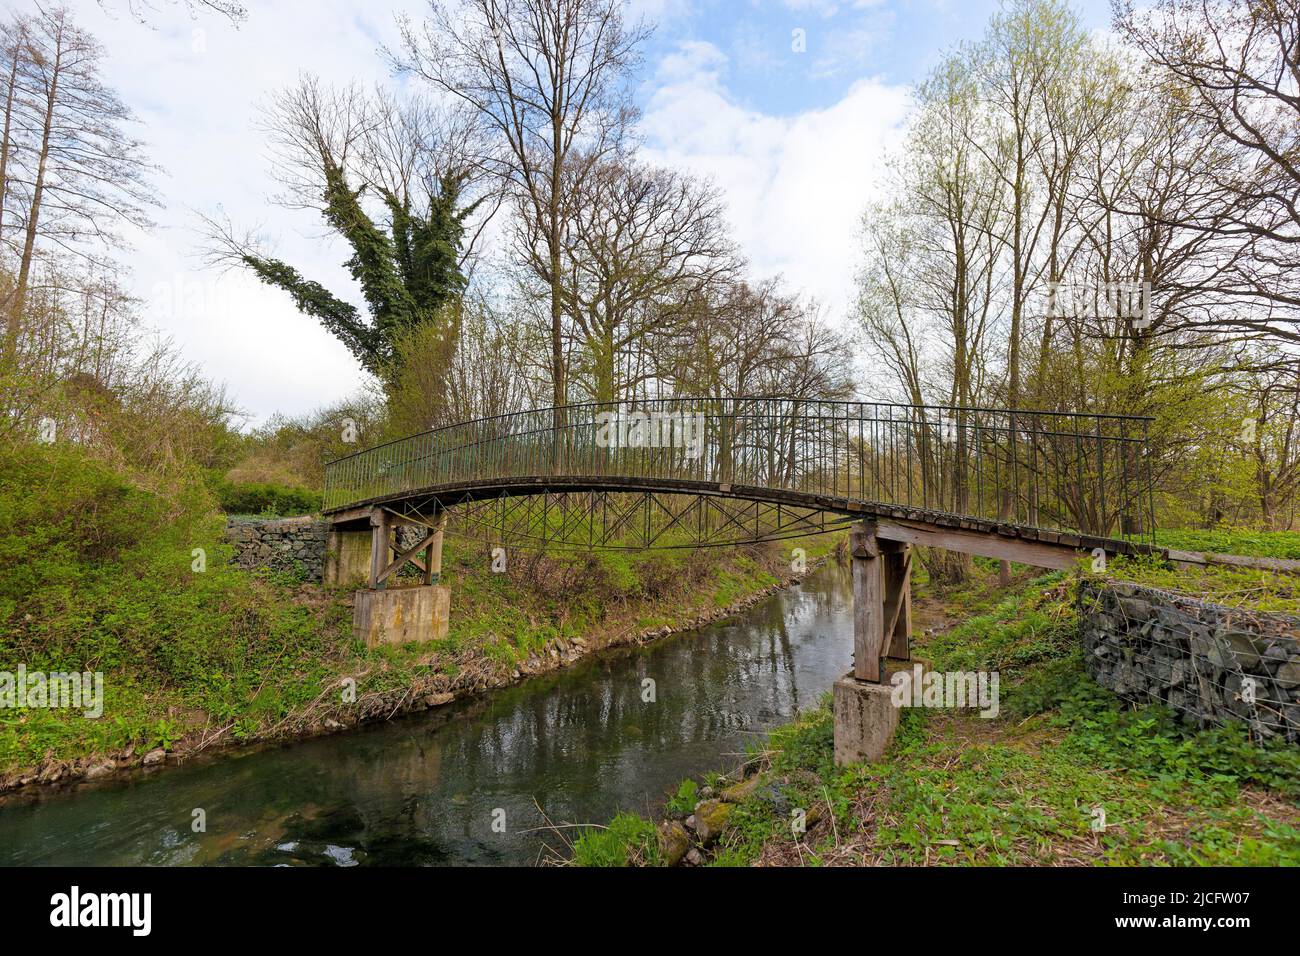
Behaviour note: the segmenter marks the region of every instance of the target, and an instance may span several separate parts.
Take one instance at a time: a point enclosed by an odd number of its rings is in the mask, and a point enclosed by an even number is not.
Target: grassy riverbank
[[[959,589],[946,591],[924,583],[918,586],[916,654],[938,670],[999,670],[1002,710],[995,719],[982,719],[967,711],[905,711],[887,759],[871,766],[834,767],[829,700],[777,733],[750,754],[747,766],[725,778],[686,782],[669,803],[661,839],[652,821],[625,815],[608,829],[589,830],[576,844],[575,862],[590,865],[658,862],[683,850],[681,821],[689,814],[709,816],[708,830],[722,830],[698,861],[718,865],[1134,864],[1239,865],[1300,864],[1300,749],[1287,745],[1253,746],[1238,725],[1199,731],[1178,723],[1163,706],[1132,707],[1099,687],[1086,675],[1077,636],[1076,577],[1062,573],[1019,580],[1008,590],[998,589],[992,565],[977,561],[977,578]],[[1264,573],[1214,569],[1183,578],[1146,564],[1122,562],[1111,569],[1116,575],[1158,585],[1177,584],[1215,600],[1251,601],[1275,610],[1295,610],[1296,579]],[[797,834],[791,824],[800,810],[807,830]]]
[[[368,649],[351,638],[351,592],[333,592],[281,575],[247,573],[230,566],[231,548],[221,541],[224,520],[199,482],[161,491],[145,489],[73,449],[35,446],[0,460],[0,671],[104,672],[104,715],[94,720],[68,708],[0,708],[0,788],[109,771],[232,744],[305,735],[436,703],[560,664],[596,647],[636,640],[716,614],[790,578],[788,547],[513,557],[508,574],[492,574],[483,547],[449,538],[443,568],[453,591],[451,628],[446,640],[418,646]],[[829,539],[799,542],[812,562],[835,546]]]

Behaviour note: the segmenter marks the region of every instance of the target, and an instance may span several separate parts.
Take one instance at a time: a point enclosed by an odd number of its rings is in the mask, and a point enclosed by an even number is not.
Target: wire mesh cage
[[[1282,614],[1255,612],[1209,603],[1190,597],[1126,582],[1084,582],[1080,589],[1083,647],[1088,670],[1099,684],[1134,702],[1161,701],[1198,727],[1243,720],[1256,739],[1279,737],[1300,743],[1300,618]]]

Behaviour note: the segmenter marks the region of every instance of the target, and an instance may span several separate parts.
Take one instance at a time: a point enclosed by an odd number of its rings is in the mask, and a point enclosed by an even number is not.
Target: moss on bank
[[[710,865],[790,864],[795,865],[1065,865],[1098,864],[1249,865],[1300,864],[1300,750],[1281,743],[1253,746],[1239,725],[1195,731],[1162,706],[1129,706],[1095,684],[1085,672],[1077,636],[1075,579],[1062,572],[1018,583],[1009,594],[995,590],[989,565],[977,561],[977,579],[956,592],[920,587],[918,611],[932,618],[968,615],[958,626],[920,635],[916,652],[938,670],[998,670],[1002,709],[995,719],[982,719],[967,711],[905,711],[888,757],[876,765],[835,768],[829,698],[749,754],[750,785],[730,815],[726,831],[708,854]],[[668,806],[669,816],[683,816],[698,791],[685,784]],[[1129,568],[1130,575],[1163,574],[1159,569]],[[584,862],[582,838],[575,859]]]

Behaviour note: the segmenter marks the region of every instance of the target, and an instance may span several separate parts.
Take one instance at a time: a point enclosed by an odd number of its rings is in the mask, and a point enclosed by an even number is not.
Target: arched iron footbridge
[[[1152,482],[1148,442],[1149,418],[1137,416],[761,397],[726,399],[679,398],[615,404],[583,404],[514,413],[455,424],[357,452],[326,466],[325,511],[339,525],[368,520],[373,509],[422,520],[450,509],[453,519],[515,545],[592,548],[698,547],[736,544],[814,534],[846,522],[868,520],[893,538],[1058,567],[1071,565],[1079,551],[1129,552],[1153,542]]]

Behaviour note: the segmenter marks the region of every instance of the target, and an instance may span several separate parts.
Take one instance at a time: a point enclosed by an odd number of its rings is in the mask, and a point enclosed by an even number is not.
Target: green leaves
[[[355,307],[336,298],[319,283],[303,278],[293,267],[279,260],[261,257],[250,253],[242,256],[242,261],[265,283],[279,288],[289,293],[299,311],[318,319],[325,328],[339,339],[367,369],[371,370],[378,343],[373,329],[362,322]]]
[[[669,814],[686,815],[691,813],[699,799],[698,795],[699,787],[695,780],[688,778],[681,783],[677,791],[669,800],[665,809]]]
[[[320,494],[301,488],[295,488],[268,483],[233,483],[218,479],[215,485],[221,508],[226,514],[272,516],[291,516],[311,514],[319,510],[322,503]]]

